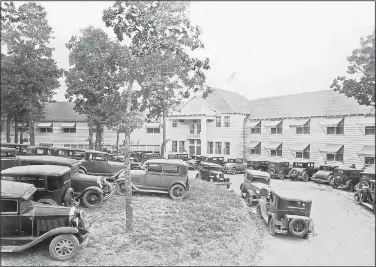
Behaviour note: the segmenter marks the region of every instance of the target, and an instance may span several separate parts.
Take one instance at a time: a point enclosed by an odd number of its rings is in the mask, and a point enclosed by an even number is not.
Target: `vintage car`
[[[131,170],[132,192],[151,193],[155,193],[168,194],[173,199],[180,199],[184,198],[186,192],[189,191],[188,168],[188,164],[185,162],[180,160],[158,159],[150,159],[144,163],[145,170]],[[118,192],[121,196],[126,194],[126,186],[124,170],[121,170],[119,173],[106,179],[112,182],[116,182],[118,186]]]
[[[262,171],[267,172],[268,170],[268,161],[270,158],[270,156],[264,157],[266,156],[260,156],[255,158],[247,160],[247,169],[261,170]]]
[[[225,163],[225,161],[224,157],[210,156],[203,156],[202,160],[200,161],[205,162],[214,163],[219,165],[223,167]]]
[[[338,166],[334,171],[334,179],[333,179],[331,184],[333,188],[342,187],[346,188],[348,191],[353,192],[355,188],[355,185],[359,183],[361,175],[362,170],[364,169],[357,169],[352,167],[342,166]]]
[[[189,169],[199,170],[198,169],[200,163],[201,163],[203,156],[199,155],[192,155],[192,158],[187,161],[187,163],[189,167]]]
[[[273,159],[269,159],[268,164],[268,171],[272,179],[277,177],[282,180],[289,175],[291,168],[289,161],[285,159],[281,158],[277,158]]]
[[[1,181],[1,203],[0,207],[1,225],[1,253],[6,252],[22,252],[42,242],[50,241],[49,250],[51,257],[56,260],[68,260],[74,258],[78,253],[79,249],[87,244],[89,233],[87,223],[84,218],[84,212],[74,207],[66,207],[46,205],[39,203],[33,201],[37,189],[31,184],[8,181]]]
[[[361,174],[362,176],[361,181],[355,186],[355,190],[354,199],[356,204],[362,204],[372,209],[376,214],[375,192],[375,166],[371,164],[371,167],[366,168]]]
[[[131,156],[133,158],[137,159],[139,163],[140,162],[142,161],[142,156],[143,154],[149,152],[153,152],[151,151],[132,151]]]
[[[297,237],[309,238],[309,235],[314,233],[313,221],[310,216],[312,201],[295,193],[293,191],[271,190],[269,198],[261,198],[256,207],[256,212],[259,217],[263,218],[263,220],[268,223],[270,235],[275,235],[276,233],[287,234],[288,232]]]
[[[92,175],[111,176],[120,170],[124,168],[124,163],[120,162],[109,161],[108,158],[109,154],[106,152],[97,151],[91,150],[86,150],[85,153],[85,157],[81,162],[83,172],[86,174]]]
[[[240,187],[241,195],[243,197],[245,197],[246,202],[248,206],[252,206],[253,202],[257,202],[261,197],[265,197],[269,196],[269,193],[271,189],[270,184],[270,175],[269,173],[257,170],[246,170],[244,174],[244,180]]]
[[[53,147],[51,148],[52,152],[51,155],[55,156],[71,158],[79,160],[81,160],[84,158],[85,154],[85,150],[83,149],[72,148],[64,147]]]
[[[6,169],[1,172],[1,179],[3,180],[33,184],[37,190],[33,196],[33,200],[41,203],[55,205],[74,206],[75,204],[74,191],[71,186],[70,174],[71,170],[69,167],[52,165],[35,165],[31,166],[18,166]]]
[[[21,163],[21,165],[25,166],[32,165],[52,165],[65,166],[69,167],[71,171],[70,174],[71,183],[75,193],[75,197],[76,201],[81,201],[85,207],[90,208],[98,206],[102,204],[102,202],[110,198],[115,192],[116,188],[116,184],[112,185],[107,181],[105,177],[90,175],[83,173],[81,169],[81,161],[73,159],[63,157],[49,156],[19,156]]]
[[[0,147],[1,159],[0,157],[1,166],[1,170],[5,170],[5,169],[20,165],[20,161],[19,160],[16,156],[16,149],[14,148],[4,147]]]
[[[333,182],[334,176],[334,172],[335,168],[336,168],[343,165],[343,163],[337,162],[328,162],[330,163],[325,163],[319,166],[319,168],[317,172],[312,176],[312,180],[316,183],[323,183],[332,184]]]
[[[5,147],[12,148],[16,149],[16,155],[24,155],[26,154],[26,150],[29,145],[27,144],[10,143],[1,143],[1,147]]]
[[[51,147],[41,146],[28,146],[26,149],[26,155],[52,155],[52,149]]]
[[[196,179],[201,179],[217,185],[226,186],[228,190],[229,189],[231,185],[231,183],[230,178],[225,178],[223,172],[222,173],[222,168],[223,167],[218,164],[213,163],[209,162],[201,162],[199,166],[198,172],[196,175]]]
[[[230,173],[234,175],[238,172],[242,173],[246,170],[247,166],[247,164],[243,158],[229,158],[225,164],[224,163],[223,169],[224,173]]]
[[[184,161],[188,161],[188,154],[186,153],[181,153],[176,152],[172,153],[169,153],[168,155],[168,159],[180,159]]]
[[[147,152],[142,154],[142,158],[141,162],[144,163],[148,160],[151,159],[161,159],[161,156],[159,152],[158,153],[156,152]]]
[[[291,170],[290,171],[288,176],[289,176],[291,180],[301,179],[305,182],[307,182],[313,175],[318,169],[315,168],[315,163],[312,161],[305,159],[297,159],[293,161],[293,165]]]

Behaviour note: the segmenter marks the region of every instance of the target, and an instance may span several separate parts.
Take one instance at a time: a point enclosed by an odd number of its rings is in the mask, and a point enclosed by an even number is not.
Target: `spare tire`
[[[271,177],[275,174],[275,170],[272,168],[271,167],[268,171]]]
[[[290,222],[289,226],[289,230],[294,236],[298,237],[302,237],[306,234],[308,233],[308,224],[306,220],[301,218],[295,218]]]
[[[292,177],[293,178],[298,176],[298,171],[295,169],[291,169],[289,175],[290,179]]]

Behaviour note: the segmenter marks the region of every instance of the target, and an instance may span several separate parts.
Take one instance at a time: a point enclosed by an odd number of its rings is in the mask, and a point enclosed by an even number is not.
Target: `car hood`
[[[34,203],[34,208],[33,212],[34,218],[47,218],[49,217],[54,218],[58,216],[59,217],[66,217],[68,218],[72,208],[75,209],[74,207],[55,206],[55,205],[42,204],[35,202]]]
[[[190,160],[185,161],[188,163],[195,163],[198,161],[194,159],[190,159]]]
[[[251,183],[254,188],[262,189],[266,189],[270,191],[271,190],[271,186],[267,184],[259,182],[253,182]]]
[[[315,173],[315,177],[326,177],[334,173],[331,171],[326,171],[320,170]]]

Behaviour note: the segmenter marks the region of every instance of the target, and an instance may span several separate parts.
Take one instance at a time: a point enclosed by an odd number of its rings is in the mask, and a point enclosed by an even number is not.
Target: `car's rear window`
[[[15,156],[15,152],[1,152],[1,158],[14,158]]]
[[[41,176],[23,176],[25,177],[20,177],[19,180],[20,182],[24,182],[27,183],[32,184],[38,189],[44,189],[45,187],[45,178]]]

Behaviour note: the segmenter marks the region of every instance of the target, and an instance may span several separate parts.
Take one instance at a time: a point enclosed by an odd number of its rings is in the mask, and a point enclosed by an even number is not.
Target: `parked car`
[[[132,157],[138,160],[138,162],[142,162],[142,155],[147,152],[152,152],[150,151],[132,151],[131,156]]]
[[[282,180],[287,176],[288,176],[291,169],[289,161],[281,158],[278,158],[274,159],[270,159],[268,162],[268,171],[272,179],[277,177]]]
[[[184,198],[186,192],[189,191],[188,169],[188,165],[186,162],[179,160],[157,159],[150,159],[144,163],[145,170],[131,170],[132,191],[146,193],[155,193],[168,194],[173,199],[180,199]],[[126,185],[125,181],[124,170],[121,170],[116,177],[113,176],[108,179],[115,179],[111,181],[117,182],[118,186],[118,192],[122,195],[126,194]]]
[[[219,165],[223,167],[225,163],[225,161],[224,157],[220,157],[204,156],[202,159],[203,162],[214,163]]]
[[[371,165],[367,167],[361,172],[361,174],[360,183],[364,181],[364,182],[368,182],[370,180],[375,180],[375,165]]]
[[[40,146],[28,146],[26,149],[26,155],[52,155],[52,147]]]
[[[188,154],[186,153],[179,153],[175,152],[173,153],[169,153],[168,155],[168,159],[180,159],[184,161],[188,161]]]
[[[361,174],[362,176],[359,183],[355,186],[355,190],[354,199],[356,204],[362,204],[374,210],[375,214],[376,213],[375,202],[375,167],[376,166],[372,165],[371,166],[362,171]]]
[[[51,150],[52,151],[51,155],[55,156],[71,158],[79,160],[81,160],[84,158],[85,154],[85,150],[83,149],[72,148],[64,147],[52,147]]]
[[[138,170],[143,169],[143,165],[142,164],[137,158],[131,157],[130,158],[130,162],[131,160],[130,166],[131,170]],[[125,156],[121,155],[117,155],[109,154],[108,161],[121,162],[124,164],[125,162]]]
[[[82,211],[73,207],[61,207],[41,204],[32,201],[37,191],[34,185],[26,183],[21,183],[9,181],[1,181],[1,203],[0,207],[1,225],[1,252],[21,252],[34,246],[39,243],[51,240],[49,246],[49,251],[52,258],[56,260],[68,260],[74,258],[78,253],[80,247],[87,246],[89,231]]]
[[[262,197],[268,197],[271,189],[270,184],[270,175],[269,173],[257,170],[246,170],[244,174],[244,180],[240,187],[242,197],[244,196],[248,206],[252,206],[253,202],[257,202]]]
[[[209,162],[201,162],[199,166],[198,172],[196,175],[196,179],[201,179],[212,183],[217,185],[221,185],[226,186],[228,190],[231,186],[231,182],[230,178],[225,178],[223,172],[222,173],[222,168],[223,167],[218,164],[213,163]]]
[[[348,191],[353,192],[356,184],[358,184],[360,180],[362,169],[358,169],[350,167],[344,166],[338,166],[334,171],[334,178],[332,183],[332,187],[334,188],[341,187],[345,187]]]
[[[260,156],[255,158],[254,158],[247,161],[247,169],[251,169],[264,171],[267,172],[268,170],[268,161],[270,157]]]
[[[189,169],[199,170],[198,169],[200,163],[201,163],[203,156],[199,155],[192,155],[192,158],[187,161],[187,163],[189,167]]]
[[[160,159],[161,157],[160,153],[158,153],[152,152],[152,153],[146,152],[148,153],[144,153],[142,154],[142,158],[141,162],[144,163],[148,160],[151,159]]]
[[[19,160],[16,156],[16,151],[18,151],[14,148],[4,147],[0,147],[1,159],[0,157],[1,165],[1,170],[5,170],[5,169],[20,165],[20,161]]]
[[[35,201],[46,204],[56,205],[73,206],[75,205],[74,191],[71,186],[70,173],[71,169],[65,166],[47,165],[34,165],[30,166],[18,166],[6,169],[1,172],[1,179],[5,180],[32,184],[38,189],[33,196]]]
[[[120,170],[124,168],[124,163],[120,162],[109,161],[108,158],[109,154],[106,152],[91,150],[86,150],[85,153],[85,157],[81,162],[82,168],[84,173],[86,174],[93,175],[110,176],[114,174]]]
[[[313,234],[314,230],[313,221],[310,217],[312,202],[311,200],[296,194],[293,191],[271,190],[269,198],[261,198],[256,208],[256,212],[259,217],[263,218],[263,220],[268,223],[270,235],[275,235],[276,233],[285,234],[289,232],[296,237],[308,238],[310,234]]]
[[[27,144],[10,143],[1,143],[1,147],[5,147],[12,148],[16,149],[16,155],[22,155],[26,154],[26,150],[29,145]]]
[[[305,159],[297,159],[293,161],[293,165],[291,170],[290,171],[288,176],[289,176],[291,180],[301,179],[305,182],[306,182],[312,177],[315,172],[317,172],[318,168],[315,168],[315,163],[312,161]]]
[[[238,172],[242,173],[246,170],[247,166],[247,164],[243,158],[229,158],[225,164],[224,163],[223,169],[224,173],[230,173],[234,175]]]
[[[331,184],[333,183],[334,175],[334,169],[340,166],[344,164],[343,163],[337,162],[328,162],[330,163],[325,163],[319,166],[319,168],[317,172],[312,176],[312,180],[316,183],[326,183]]]
[[[108,182],[105,177],[90,175],[83,173],[81,167],[81,161],[73,159],[61,157],[51,156],[19,156],[21,161],[21,165],[25,166],[32,165],[51,165],[66,166],[70,168],[70,177],[73,190],[74,189],[76,201],[81,201],[84,206],[88,208],[92,208],[101,205],[103,201],[108,200],[115,192],[117,184],[113,185]]]

